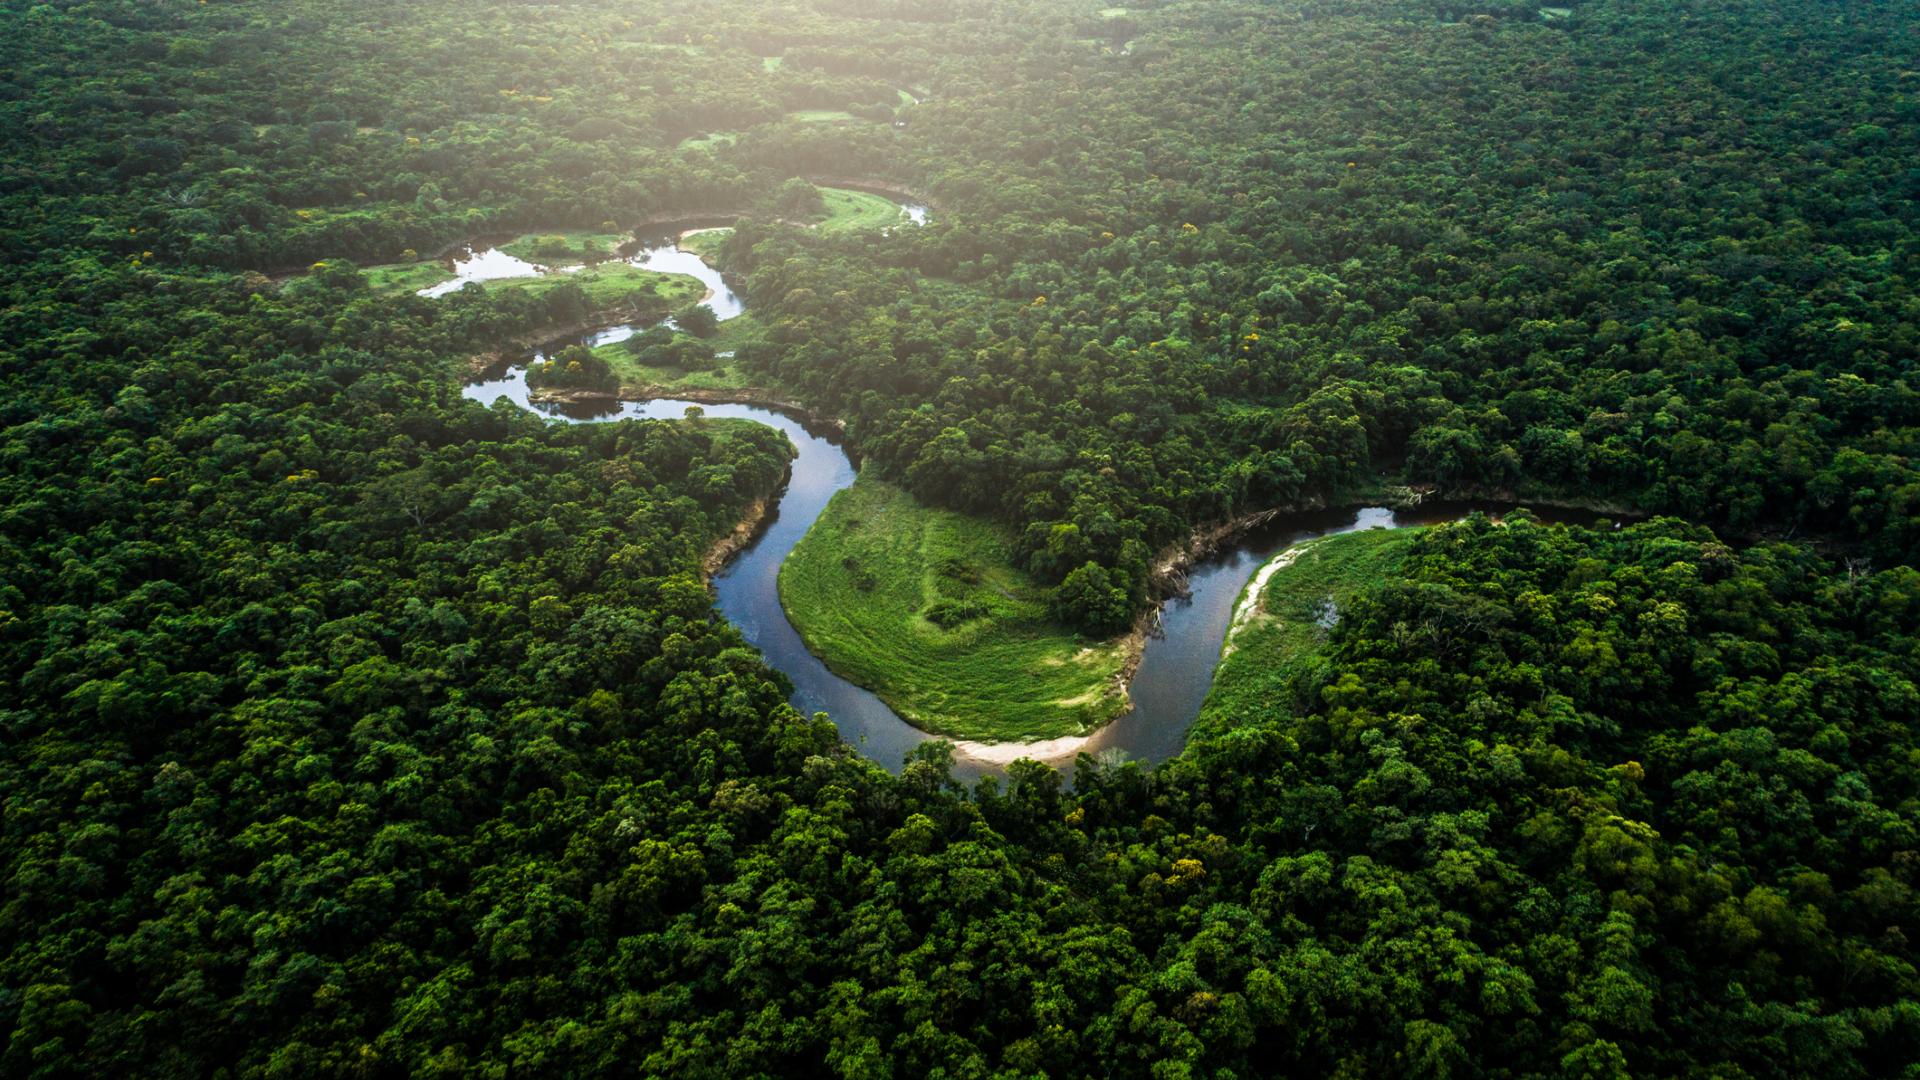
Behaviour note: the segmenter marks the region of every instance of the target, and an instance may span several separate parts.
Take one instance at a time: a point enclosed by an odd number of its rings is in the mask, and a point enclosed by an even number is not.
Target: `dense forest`
[[[11,1076],[510,1075],[1920,1077],[1920,569],[1919,16],[1897,2],[1584,0],[1569,9],[1480,0],[1181,0],[1122,10],[1083,0],[597,0],[593,2],[0,0],[0,1071]],[[1423,532],[1278,684],[1215,711],[1164,765],[1082,758],[1072,780],[1030,761],[967,787],[941,744],[877,763],[787,703],[789,686],[712,607],[701,561],[785,475],[791,450],[770,428],[713,418],[568,426],[461,396],[471,356],[594,318],[581,287],[388,295],[360,267],[415,259],[486,234],[618,229],[716,212],[741,219],[718,256],[766,328],[738,365],[845,430],[864,467],[931,505],[995,522],[1068,621],[1104,635],[1145,608],[1154,554],[1198,527],[1257,510],[1342,504],[1390,486],[1579,504],[1646,519],[1615,531],[1476,517]],[[899,186],[940,209],[916,229],[810,230],[796,180]],[[585,362],[547,377],[599,388],[608,375]]]

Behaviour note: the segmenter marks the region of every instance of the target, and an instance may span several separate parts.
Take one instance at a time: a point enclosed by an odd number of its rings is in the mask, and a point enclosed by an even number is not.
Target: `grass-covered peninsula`
[[[826,210],[826,217],[815,226],[821,232],[830,234],[882,229],[899,225],[907,221],[906,213],[898,202],[878,194],[831,187],[821,187],[819,191]]]
[[[1033,740],[1085,733],[1124,711],[1125,699],[1116,681],[1126,654],[1120,643],[1089,641],[1049,617],[1046,591],[1010,563],[1007,539],[999,528],[973,517],[926,507],[893,485],[865,476],[837,496],[783,565],[780,576],[781,596],[791,620],[812,650],[838,673],[877,692],[904,718],[925,730],[964,739],[991,741]]]

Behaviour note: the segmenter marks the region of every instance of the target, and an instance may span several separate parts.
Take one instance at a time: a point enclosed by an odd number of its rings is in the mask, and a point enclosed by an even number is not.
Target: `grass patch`
[[[680,148],[700,148],[717,149],[722,146],[730,145],[737,141],[739,134],[732,132],[713,132],[703,135],[690,137],[681,141]]]
[[[761,58],[764,71],[769,73],[777,71],[784,65],[784,56],[767,56]]]
[[[1129,14],[1129,9],[1124,7],[1110,7],[1101,9],[1099,13],[1101,17],[1108,18],[1116,18]]]
[[[828,234],[858,231],[871,231],[896,226],[907,220],[903,209],[896,203],[882,196],[868,193],[821,186],[820,191],[827,210],[827,217],[818,224],[819,231]]]
[[[755,386],[755,381],[742,371],[732,356],[717,356],[708,364],[691,367],[666,367],[642,363],[624,341],[596,348],[595,354],[605,360],[624,386],[649,386],[671,389],[735,390]],[[743,344],[761,339],[766,330],[749,312],[722,323],[715,335],[701,341],[715,353],[735,353]],[[678,334],[676,341],[688,341],[689,335]]]
[[[619,378],[621,387],[648,387],[663,391],[699,390],[718,391],[744,390],[754,384],[728,359],[716,359],[712,367],[689,369],[654,367],[637,362],[631,354],[620,350],[622,346],[602,346],[596,353],[607,358],[610,366]]]
[[[681,238],[678,245],[683,249],[694,253],[710,264],[721,247],[733,233],[733,229],[729,227],[698,230]]]
[[[650,50],[662,52],[676,53],[691,57],[704,57],[708,51],[705,46],[692,44],[636,40],[623,40],[611,42],[613,48],[625,50]]]
[[[484,283],[485,288],[513,288],[525,290],[537,296],[569,282],[578,283],[585,291],[591,304],[596,308],[609,307],[640,295],[652,295],[676,307],[699,299],[706,294],[706,286],[697,279],[683,275],[662,273],[616,262],[587,267],[572,273],[501,279]]]
[[[1000,528],[965,515],[927,508],[897,487],[864,475],[836,496],[780,569],[781,600],[806,643],[834,671],[873,690],[915,727],[959,738],[1012,741],[1081,734],[1114,718],[1125,705],[1113,682],[1123,658],[1116,642],[1088,642],[1048,617],[1045,591],[1009,563],[1009,542]]]
[[[394,294],[419,291],[452,279],[456,276],[437,261],[387,264],[365,268],[364,273],[372,290],[382,294]]]
[[[515,257],[547,266],[567,266],[613,256],[621,244],[630,238],[626,234],[598,232],[566,232],[560,233],[528,234],[500,246],[500,250]]]
[[[785,115],[787,120],[802,123],[834,123],[851,122],[857,119],[852,113],[842,110],[809,109],[790,112]]]
[[[1292,562],[1273,571],[1260,595],[1259,605],[1243,623],[1239,618],[1242,608],[1236,605],[1236,627],[1231,629],[1211,691],[1196,722],[1196,732],[1216,732],[1277,713],[1290,713],[1295,709],[1298,682],[1311,683],[1311,671],[1321,663],[1320,650],[1341,609],[1357,594],[1394,571],[1423,527],[1348,533],[1311,541],[1295,548]]]

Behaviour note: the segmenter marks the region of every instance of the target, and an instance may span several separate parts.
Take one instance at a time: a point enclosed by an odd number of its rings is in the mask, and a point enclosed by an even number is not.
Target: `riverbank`
[[[1303,696],[1315,692],[1309,674],[1328,635],[1354,597],[1389,577],[1428,526],[1413,526],[1342,533],[1292,544],[1262,565],[1236,600],[1211,685],[1189,735],[1204,734],[1309,704]]]
[[[586,409],[612,410],[624,402],[675,399],[702,405],[740,405],[777,411],[791,416],[811,429],[832,432],[837,436],[845,433],[845,420],[825,417],[801,403],[764,388],[750,387],[704,390],[695,388],[633,385],[610,391],[551,388],[530,390],[527,397],[531,403]],[[857,454],[844,447],[843,451],[857,466]],[[498,368],[497,364],[479,373],[486,373]]]
[[[1314,499],[1291,505],[1265,509],[1196,528],[1186,540],[1164,547],[1154,558],[1148,584],[1152,605],[1137,615],[1131,630],[1119,640],[1126,655],[1121,674],[1121,693],[1130,696],[1130,685],[1139,668],[1146,644],[1157,630],[1163,605],[1167,600],[1183,596],[1187,593],[1188,572],[1192,567],[1229,549],[1250,533],[1287,515],[1325,511],[1330,503],[1324,499]]]
[[[761,536],[769,522],[778,495],[792,480],[792,468],[789,464],[767,496],[755,499],[731,531],[714,542],[702,560],[702,576],[709,580]]]

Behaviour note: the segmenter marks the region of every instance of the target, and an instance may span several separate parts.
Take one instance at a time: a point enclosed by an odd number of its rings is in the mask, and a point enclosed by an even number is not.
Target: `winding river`
[[[467,385],[465,396],[488,405],[503,396],[523,407],[565,422],[599,422],[623,419],[678,419],[696,403],[709,416],[754,420],[784,432],[797,450],[790,479],[760,536],[712,579],[718,608],[794,687],[791,703],[802,712],[827,712],[848,742],[889,769],[899,770],[908,751],[934,737],[906,723],[873,693],[834,674],[806,648],[782,608],[776,583],[780,566],[836,492],[852,484],[857,471],[832,433],[815,429],[784,413],[756,406],[662,399],[589,405],[531,401],[522,363]],[[1079,752],[1159,762],[1179,753],[1208,693],[1238,597],[1259,567],[1294,544],[1337,533],[1448,521],[1476,508],[1497,512],[1510,506],[1453,503],[1426,506],[1410,511],[1363,507],[1288,515],[1244,536],[1231,550],[1195,565],[1188,573],[1188,595],[1161,604],[1159,633],[1148,641],[1130,688],[1133,709],[1089,736],[1034,744],[957,744],[954,773],[965,780],[1001,770],[1015,757],[1035,757],[1070,773]],[[713,291],[709,302],[722,319],[739,316],[743,306],[714,269],[667,237],[644,240],[627,257],[639,265],[697,276]],[[625,339],[644,326],[610,328],[580,340],[596,345]],[[475,265],[500,265],[484,250],[472,253]],[[1568,515],[1542,514],[1543,519],[1566,520]]]
[[[551,266],[522,259],[490,244],[470,244],[457,249],[447,262],[454,278],[417,291],[422,297],[435,298],[449,294],[472,282],[575,273],[591,265],[604,265],[611,260],[658,272],[697,277],[710,291],[705,301],[721,321],[741,314],[745,306],[724,281],[719,272],[694,253],[679,247],[680,238],[724,225],[718,222],[711,226],[643,234],[608,259],[575,265]],[[618,327],[603,332],[606,340],[596,340],[592,344],[604,344],[626,339],[645,327]]]

